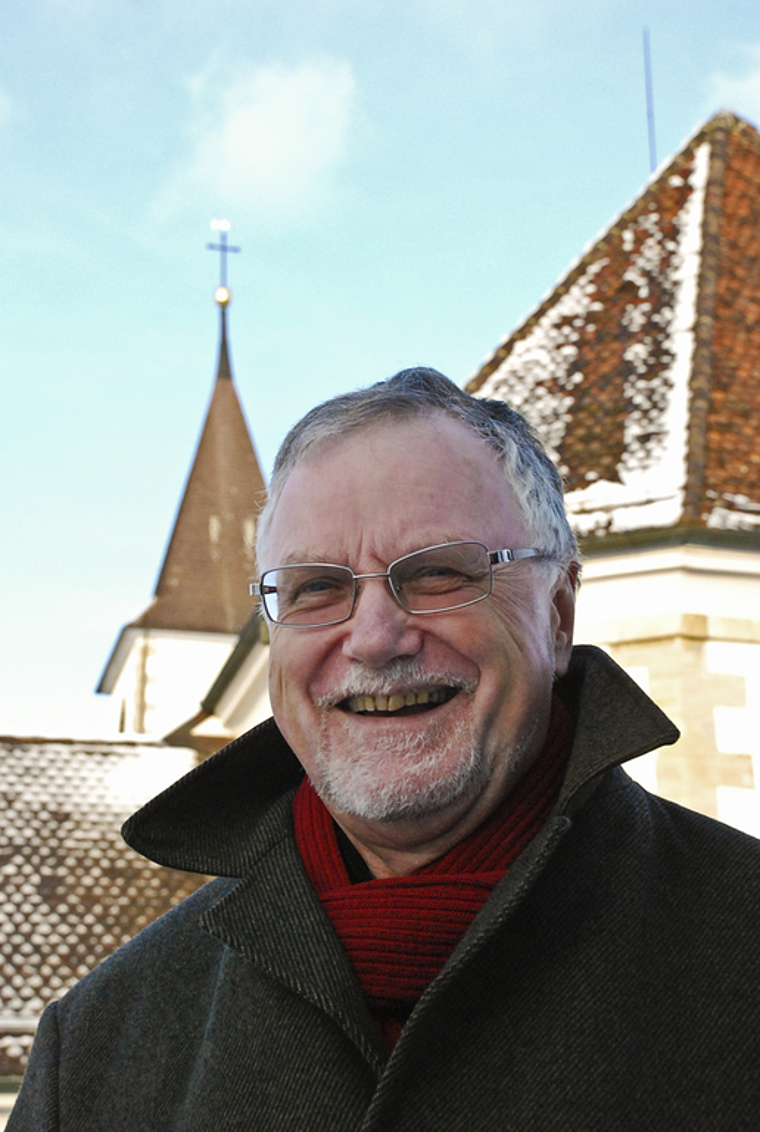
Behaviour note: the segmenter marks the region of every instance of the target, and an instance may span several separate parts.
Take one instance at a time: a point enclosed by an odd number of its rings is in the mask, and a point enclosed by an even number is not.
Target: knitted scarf
[[[407,876],[369,880],[352,885],[340,850],[333,820],[306,777],[292,803],[296,840],[310,880],[352,964],[389,1053],[415,1003],[430,982],[439,974],[459,940],[513,861],[541,829],[559,793],[571,744],[573,726],[567,710],[555,695],[546,744],[539,758],[496,811],[476,830],[442,857]]]

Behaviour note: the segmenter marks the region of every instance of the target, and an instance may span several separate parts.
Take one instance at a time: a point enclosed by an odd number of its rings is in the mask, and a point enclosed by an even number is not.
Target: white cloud
[[[731,110],[741,116],[749,119],[755,124],[760,124],[760,44],[742,47],[741,55],[744,61],[744,74],[740,77],[717,71],[708,78],[709,99],[708,113],[712,113],[719,108]]]
[[[225,82],[215,64],[191,79],[188,85],[195,106],[189,132],[193,150],[165,189],[158,206],[159,213],[171,213],[197,203],[199,195],[215,207],[253,211],[263,220],[280,223],[302,216],[323,199],[345,155],[356,102],[356,86],[350,66],[345,61],[325,60],[288,66],[276,63],[247,69]]]

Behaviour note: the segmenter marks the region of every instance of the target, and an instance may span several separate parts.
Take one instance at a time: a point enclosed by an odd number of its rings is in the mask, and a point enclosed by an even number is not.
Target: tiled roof
[[[760,136],[750,124],[724,111],[707,122],[655,176],[640,195],[586,251],[528,319],[503,342],[466,386],[477,395],[506,399],[535,425],[565,475],[568,506],[580,535],[594,536],[667,527],[704,528],[760,533],[760,195]]]
[[[193,892],[206,878],[158,867],[140,856],[123,843],[118,830],[125,818],[152,795],[193,766],[193,752],[149,745],[8,739],[0,739],[0,878],[0,1077],[22,1073],[38,1017],[49,1002],[60,997],[69,987],[148,923]]]
[[[257,456],[233,383],[227,344],[225,307],[221,307],[221,331],[218,369],[209,408],[151,605],[133,624],[141,628],[227,633],[239,631],[250,613],[250,600],[245,582],[255,570],[254,546],[256,519],[265,495],[265,486]]]

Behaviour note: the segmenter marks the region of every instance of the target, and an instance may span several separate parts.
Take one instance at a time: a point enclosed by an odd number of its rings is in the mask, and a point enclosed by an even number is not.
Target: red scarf
[[[567,709],[554,697],[550,726],[543,752],[516,787],[485,823],[443,856],[410,875],[351,884],[339,847],[332,818],[306,777],[293,802],[296,841],[309,877],[354,967],[389,1053],[417,999],[446,963],[450,954],[513,861],[541,829],[559,793],[571,744],[573,726]]]

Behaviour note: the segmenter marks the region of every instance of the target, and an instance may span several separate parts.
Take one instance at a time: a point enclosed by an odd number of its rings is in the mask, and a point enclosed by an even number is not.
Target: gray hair
[[[559,472],[546,453],[535,431],[521,414],[502,401],[472,397],[435,369],[415,367],[361,390],[334,397],[311,410],[289,431],[278,452],[272,474],[267,501],[258,520],[258,561],[262,562],[274,515],[283,487],[293,469],[317,448],[379,424],[442,413],[466,426],[483,439],[498,456],[506,481],[520,507],[531,540],[565,567],[579,558],[577,542],[565,513],[562,482]]]

